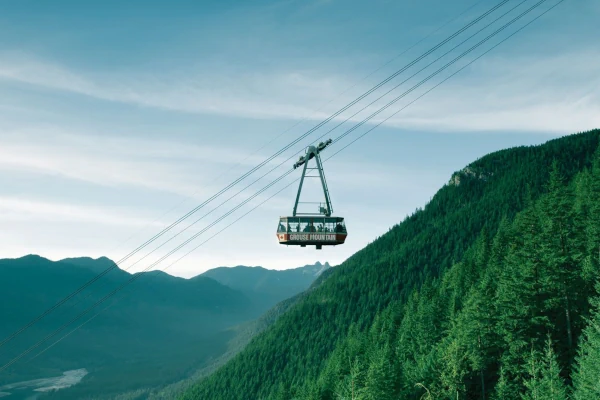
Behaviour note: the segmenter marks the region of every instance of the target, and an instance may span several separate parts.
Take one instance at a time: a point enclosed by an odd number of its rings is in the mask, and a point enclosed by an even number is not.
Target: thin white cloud
[[[132,210],[119,210],[106,207],[87,206],[79,204],[62,203],[45,201],[13,196],[0,196],[0,220],[6,223],[11,222],[35,221],[36,223],[53,222],[59,222],[64,223],[68,222],[87,223],[91,223],[103,225],[115,225],[136,227],[145,226],[163,226],[165,222],[152,221],[148,218],[143,216],[134,217],[131,213]]]
[[[451,80],[411,107],[400,118],[393,120],[392,124],[403,127],[444,131],[518,131],[562,134],[591,129],[600,127],[600,76],[597,72],[597,67],[600,63],[600,50],[596,49],[541,57],[535,54],[508,59],[501,57],[485,58],[462,74],[462,79]]]
[[[77,150],[68,147],[31,144],[5,144],[0,149],[0,170],[26,172],[47,175],[54,175],[108,186],[131,185],[139,186],[182,194],[190,194],[199,189],[190,185],[190,181],[186,182],[182,181],[180,172],[177,168],[166,163],[160,164],[143,160],[128,160],[111,157],[103,158],[101,154]]]
[[[334,85],[329,78],[319,78],[296,72],[246,76],[216,76],[212,75],[184,76],[176,72],[164,77],[153,75],[137,74],[133,77],[111,76],[84,76],[65,67],[36,59],[29,56],[2,54],[0,58],[0,79],[20,82],[32,85],[80,94],[105,100],[193,113],[205,113],[261,119],[278,118],[300,118],[310,113],[310,108],[290,102],[290,94],[300,99],[312,101],[318,98],[315,93],[326,98],[334,97],[334,93],[330,93]]]
[[[220,174],[212,175],[198,172],[219,166],[224,174],[238,163],[243,167],[254,166],[265,159],[259,155],[249,156],[239,149],[210,146],[204,146],[159,140],[91,136],[86,134],[81,135],[65,134],[57,130],[24,129],[19,131],[0,131],[2,143],[0,147],[0,170],[25,172],[48,175],[54,175],[106,186],[117,186],[130,185],[175,193],[187,196],[205,196],[213,193],[221,183],[215,180]],[[278,157],[273,163],[282,162]]]
[[[583,48],[566,54],[543,55],[487,56],[387,122],[389,126],[405,128],[457,131],[499,130],[564,133],[588,129],[600,126],[599,99],[600,80],[595,67],[600,63],[600,50]],[[332,76],[320,76],[316,72],[290,71],[277,74],[259,74],[229,77],[222,74],[204,74],[196,77],[171,75],[163,77],[84,76],[69,69],[30,58],[10,57],[6,55],[0,56],[0,79],[17,81],[86,95],[106,100],[194,113],[207,113],[257,119],[296,119],[308,117],[314,120],[321,120],[352,99],[351,95],[338,96],[355,83],[350,80]],[[417,96],[420,92],[416,92],[371,121],[376,123]],[[350,121],[357,122],[379,107],[371,106]],[[359,109],[360,105],[338,117],[343,120]],[[360,85],[352,93],[359,93],[368,86]],[[350,127],[349,123],[335,131],[340,132]],[[375,105],[379,106],[392,97],[388,96]],[[403,85],[404,90],[410,87],[416,80]],[[327,101],[338,98],[334,102],[324,106]],[[402,87],[395,94],[401,93]]]

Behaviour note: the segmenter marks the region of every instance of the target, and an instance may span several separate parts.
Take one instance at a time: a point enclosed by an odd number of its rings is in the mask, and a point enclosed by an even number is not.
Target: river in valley
[[[0,386],[0,400],[36,400],[42,393],[54,390],[59,390],[67,388],[77,384],[88,374],[87,370],[84,368],[64,372],[62,376],[52,377],[18,382]]]

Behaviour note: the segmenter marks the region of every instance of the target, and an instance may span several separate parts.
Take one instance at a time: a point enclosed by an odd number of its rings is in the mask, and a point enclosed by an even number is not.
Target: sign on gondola
[[[294,241],[336,241],[337,239],[336,235],[334,234],[290,234],[289,236],[289,240]]]

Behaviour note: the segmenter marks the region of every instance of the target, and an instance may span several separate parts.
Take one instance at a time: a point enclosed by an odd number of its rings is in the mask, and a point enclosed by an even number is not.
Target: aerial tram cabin
[[[322,142],[317,146],[308,147],[305,154],[294,165],[294,169],[304,165],[292,216],[286,216],[280,217],[277,235],[279,243],[283,245],[297,245],[303,247],[314,245],[318,251],[324,246],[330,246],[341,245],[346,241],[347,233],[344,218],[332,216],[332,207],[329,193],[320,156],[320,152],[333,142],[330,140]],[[320,178],[325,198],[325,203],[319,203],[319,213],[298,213],[297,211],[304,180],[308,177]],[[316,162],[316,167],[308,168],[308,162],[314,158]],[[318,175],[307,175],[307,171],[318,171]]]
[[[344,243],[347,235],[344,218],[338,217],[295,217],[281,217],[277,235],[280,244],[291,245],[299,245],[304,248],[307,245],[315,245],[317,249],[321,249],[323,245],[339,245]]]

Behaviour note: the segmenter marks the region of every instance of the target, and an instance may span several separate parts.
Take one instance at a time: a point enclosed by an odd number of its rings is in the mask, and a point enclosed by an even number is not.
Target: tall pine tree
[[[543,314],[545,294],[546,289],[543,284],[544,266],[542,259],[542,245],[540,235],[542,229],[538,209],[533,205],[518,216],[513,225],[513,232],[502,268],[499,280],[495,308],[498,312],[497,328],[502,340],[503,353],[501,359],[501,364],[506,380],[507,391],[511,388],[511,399],[522,391],[521,381],[526,369],[530,343],[534,341],[537,347],[543,343],[543,335],[550,327],[550,320]]]
[[[588,324],[583,333],[582,339],[576,360],[576,365],[573,379],[574,389],[573,398],[576,400],[595,400],[600,399],[600,298],[596,298],[592,302],[594,309]],[[600,293],[600,282],[596,288]]]
[[[574,199],[572,187],[566,184],[557,162],[554,161],[548,186],[549,193],[543,199],[541,203],[541,218],[543,223],[542,246],[542,259],[545,265],[545,271],[542,277],[547,296],[545,303],[544,311],[550,318],[556,332],[555,338],[561,338],[560,349],[566,354],[565,364],[569,365],[575,353],[574,341],[581,324],[579,316],[572,311],[578,309],[586,300],[581,294],[580,288],[584,287],[581,277],[581,269],[584,250],[584,238],[577,235],[578,231],[573,224],[578,220],[574,208]]]
[[[395,376],[393,371],[394,357],[390,347],[387,343],[382,349],[379,349],[374,352],[366,375],[365,386],[361,392],[361,399],[368,400],[390,400],[395,399],[394,380]]]
[[[560,368],[555,354],[553,348],[551,340],[549,336],[546,341],[544,352],[540,353],[532,348],[531,354],[527,366],[527,370],[528,376],[525,381],[526,392],[521,396],[523,400],[567,400],[567,392],[566,387],[560,375]]]

